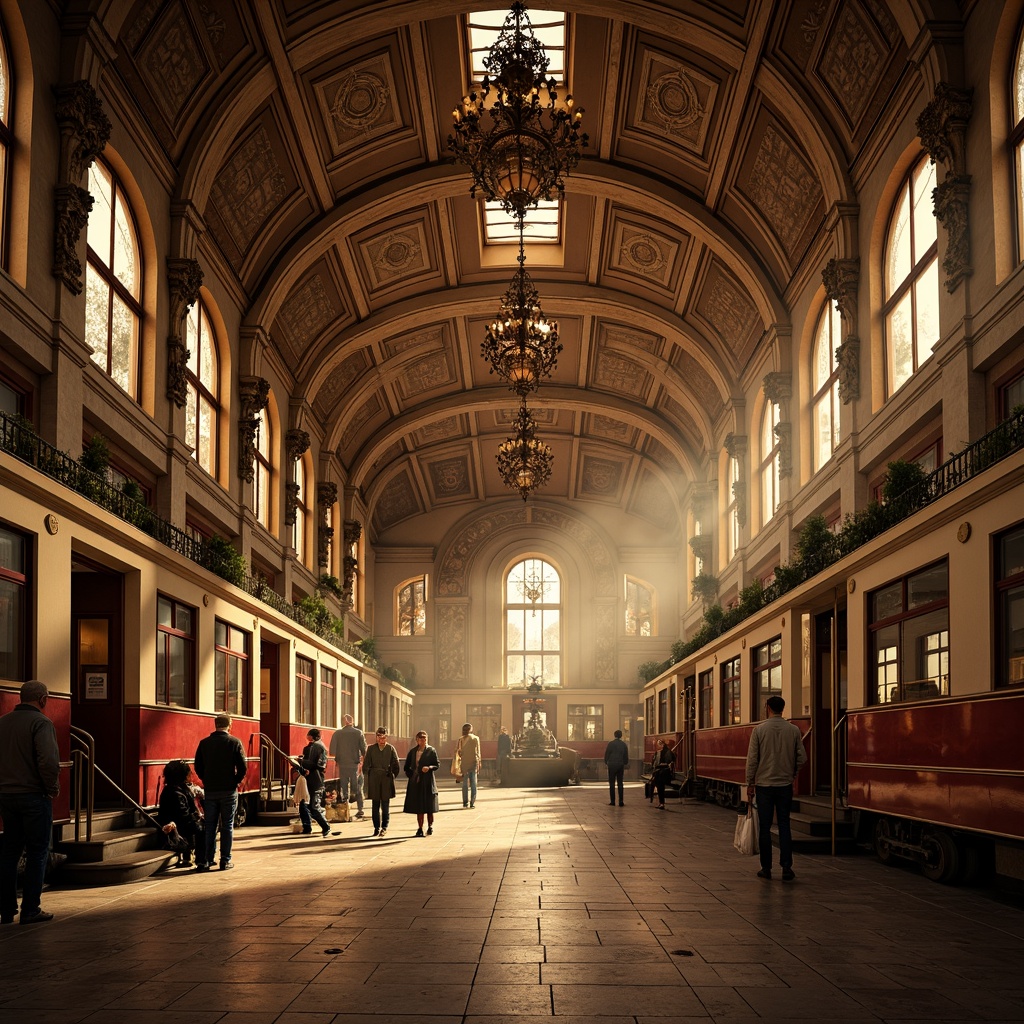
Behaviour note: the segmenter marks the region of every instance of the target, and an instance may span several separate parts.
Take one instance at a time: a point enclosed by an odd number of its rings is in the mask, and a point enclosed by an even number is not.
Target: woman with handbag
[[[404,813],[413,813],[417,815],[418,828],[415,837],[424,837],[424,816],[427,821],[426,835],[432,835],[434,815],[439,811],[439,801],[434,774],[440,765],[436,750],[427,743],[427,734],[421,730],[416,735],[416,744],[407,754],[404,770],[409,780],[403,808]]]
[[[654,790],[658,793],[659,809],[665,809],[665,791],[667,784],[671,780],[675,765],[674,753],[667,740],[662,739],[660,748],[655,757],[652,764],[652,785],[651,802],[653,802]]]
[[[390,800],[396,793],[394,781],[400,769],[399,761],[396,749],[387,740],[387,729],[382,726],[376,730],[376,743],[368,747],[363,760],[363,773],[371,802],[374,836],[384,837],[389,824],[389,810]]]
[[[168,762],[163,771],[164,785],[160,795],[157,816],[169,848],[178,854],[178,865],[183,866],[191,865],[197,837],[202,835],[202,823],[190,783],[192,779],[191,766],[184,760],[176,759]]]

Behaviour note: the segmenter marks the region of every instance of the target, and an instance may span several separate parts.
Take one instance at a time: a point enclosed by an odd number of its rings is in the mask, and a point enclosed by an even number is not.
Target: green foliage
[[[405,677],[399,669],[393,666],[388,666],[384,668],[383,673],[384,677],[397,683],[403,686],[407,685]]]
[[[924,485],[927,475],[917,463],[896,460],[888,464],[886,477],[882,490],[882,499],[888,513],[890,526],[902,520],[923,506],[927,500],[927,492]]]
[[[376,641],[375,637],[368,637],[355,641],[355,646],[367,657],[376,660],[377,656]]]
[[[810,517],[804,524],[797,539],[796,548],[798,558],[801,562],[812,565],[822,563],[827,564],[835,559],[836,537],[828,527],[825,517],[821,514]]]
[[[844,519],[839,544],[841,553],[845,555],[884,531],[888,525],[888,516],[884,507],[876,501],[871,501],[862,509],[854,513],[848,513]]]
[[[245,559],[233,546],[229,541],[215,534],[204,546],[203,563],[207,569],[229,582],[238,586],[243,586],[248,570],[248,566]]]
[[[317,585],[320,592],[328,592],[333,594],[340,600],[343,592],[341,584],[337,577],[329,574],[321,574]]]
[[[691,584],[691,596],[702,601],[706,605],[717,597],[719,586],[718,578],[708,573],[702,572],[696,575]]]
[[[754,579],[750,585],[740,589],[738,608],[745,617],[759,610],[764,605],[764,590],[760,579]]]
[[[639,680],[645,684],[658,676],[661,672],[666,663],[655,661],[647,661],[639,665],[637,669],[637,675]]]
[[[111,455],[108,443],[102,434],[95,433],[86,444],[78,460],[80,466],[87,471],[101,477],[105,477],[110,464]]]

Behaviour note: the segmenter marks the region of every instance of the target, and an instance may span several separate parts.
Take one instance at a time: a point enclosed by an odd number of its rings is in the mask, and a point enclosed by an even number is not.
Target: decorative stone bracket
[[[745,479],[744,461],[748,450],[748,436],[729,433],[725,438],[723,446],[731,459],[737,460],[739,479],[732,483],[732,495],[736,505],[737,521],[740,527],[745,527],[747,522],[746,484]]]
[[[344,609],[351,609],[353,602],[353,585],[355,572],[358,566],[358,561],[353,552],[361,537],[362,525],[359,521],[347,520],[344,523],[344,546],[345,553],[343,561],[342,597],[341,602]]]
[[[55,239],[53,273],[75,296],[83,291],[83,269],[78,254],[78,244],[93,204],[93,199],[81,183],[85,172],[105,146],[111,132],[111,124],[93,87],[85,80],[54,87],[55,113],[61,140],[55,200]]]
[[[826,264],[822,277],[828,299],[836,304],[844,329],[844,339],[836,350],[839,375],[839,394],[841,400],[845,405],[859,398],[859,360],[860,344],[857,335],[857,299],[859,283],[859,258],[833,259]]]
[[[317,484],[318,536],[317,550],[318,566],[323,570],[328,570],[329,564],[330,546],[333,540],[335,530],[329,524],[328,516],[330,508],[337,502],[338,492],[338,484],[331,482]]]
[[[240,479],[247,483],[252,483],[254,478],[254,465],[259,413],[266,407],[269,400],[270,384],[266,379],[254,376],[239,377],[239,395],[242,414],[238,422],[239,436],[239,455],[238,474]]]
[[[291,479],[286,482],[285,507],[284,521],[286,526],[293,526],[296,522],[300,496],[300,486],[294,478],[294,466],[310,446],[310,436],[308,432],[298,429],[289,429],[285,436],[286,450],[291,464],[290,469]]]
[[[969,201],[971,178],[966,169],[966,133],[973,109],[973,89],[958,89],[943,81],[936,86],[935,96],[918,117],[916,125],[922,143],[934,163],[942,165],[945,170],[944,180],[933,190],[934,214],[948,234],[946,253],[943,259],[947,291],[953,293],[963,279],[971,274],[969,238]]]
[[[187,402],[187,384],[186,371],[190,354],[184,340],[186,319],[188,312],[198,299],[204,275],[197,260],[186,258],[167,258],[170,309],[169,320],[170,332],[167,339],[167,396],[180,409]]]

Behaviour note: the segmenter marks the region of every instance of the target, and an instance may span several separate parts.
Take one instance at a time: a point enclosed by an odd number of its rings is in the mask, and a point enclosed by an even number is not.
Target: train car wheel
[[[893,861],[894,855],[891,845],[892,835],[892,825],[888,818],[880,818],[875,821],[874,838],[874,849],[879,860],[884,864]]]
[[[960,858],[956,843],[950,835],[944,832],[934,832],[923,836],[922,845],[927,852],[927,858],[922,867],[923,874],[930,880],[949,884],[954,880],[959,870]]]

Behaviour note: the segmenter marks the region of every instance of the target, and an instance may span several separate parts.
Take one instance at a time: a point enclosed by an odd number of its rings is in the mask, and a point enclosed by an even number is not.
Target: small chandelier
[[[523,400],[514,424],[514,435],[499,446],[497,460],[499,473],[506,486],[519,491],[525,503],[532,491],[546,483],[550,477],[553,458],[550,447],[535,437],[536,425]]]
[[[453,112],[453,134],[448,137],[448,148],[454,152],[456,160],[468,166],[475,181],[469,193],[475,197],[478,188],[487,200],[497,201],[508,214],[521,222],[528,208],[565,192],[563,179],[578,163],[588,136],[580,130],[583,109],[575,109],[571,94],[559,106],[555,80],[544,78],[549,62],[542,43],[535,36],[524,4],[514,1],[499,35],[482,62],[486,72],[480,92],[472,91]]]
[[[558,324],[545,318],[540,306],[539,294],[525,268],[524,223],[520,220],[519,266],[502,300],[498,318],[487,326],[480,353],[490,363],[491,371],[507,382],[510,388],[521,397],[538,388],[542,378],[552,373],[563,346],[559,343]]]

